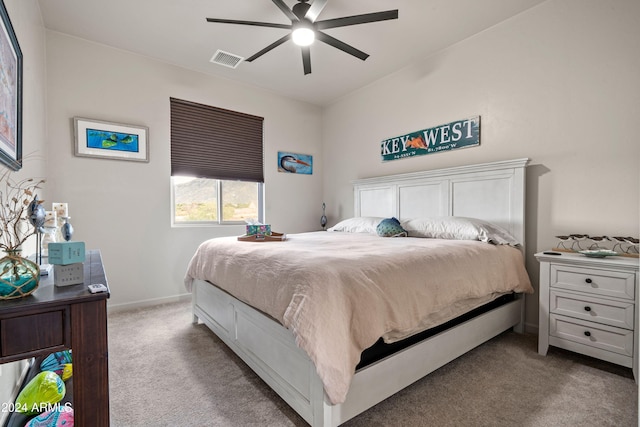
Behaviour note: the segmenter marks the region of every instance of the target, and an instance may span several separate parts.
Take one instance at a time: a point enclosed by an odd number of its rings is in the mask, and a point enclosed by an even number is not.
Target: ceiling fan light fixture
[[[315,32],[311,24],[307,22],[302,21],[295,25],[292,34],[292,39],[295,44],[299,46],[309,46],[314,42],[315,38]]]
[[[291,8],[282,0],[271,0],[275,5],[282,11],[291,22],[291,25],[277,23],[214,18],[206,18],[207,22],[244,25],[283,29],[289,30],[282,37],[251,56],[245,59],[246,62],[251,62],[290,40],[301,49],[304,75],[311,74],[310,46],[316,38],[321,42],[333,47],[361,60],[366,60],[370,55],[323,32],[323,30],[362,24],[398,19],[398,9],[342,17],[318,21],[318,16],[322,13],[329,0],[298,0]]]

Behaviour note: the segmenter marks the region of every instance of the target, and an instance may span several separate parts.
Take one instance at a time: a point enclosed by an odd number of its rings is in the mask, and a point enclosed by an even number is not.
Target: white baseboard
[[[189,293],[183,294],[167,297],[156,298],[145,300],[128,303],[118,304],[112,305],[108,303],[107,308],[108,313],[112,313],[154,306],[168,303],[184,301],[190,301],[193,296]]]

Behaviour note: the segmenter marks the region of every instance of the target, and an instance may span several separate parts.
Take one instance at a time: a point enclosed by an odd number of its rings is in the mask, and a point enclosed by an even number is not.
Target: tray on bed
[[[282,233],[272,232],[272,235],[263,235],[259,234],[251,235],[246,235],[238,236],[237,241],[259,242],[280,241],[286,241],[286,234]]]

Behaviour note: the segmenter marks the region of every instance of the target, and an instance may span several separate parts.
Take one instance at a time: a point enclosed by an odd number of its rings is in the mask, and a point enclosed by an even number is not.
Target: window
[[[257,219],[262,221],[262,183],[222,180],[177,176],[172,177],[174,217],[174,224],[192,224],[215,223],[221,224],[244,223],[246,219]]]
[[[240,223],[251,217],[263,222],[263,118],[246,114],[171,98],[171,134],[172,216],[174,224],[199,224],[212,223],[223,224]]]

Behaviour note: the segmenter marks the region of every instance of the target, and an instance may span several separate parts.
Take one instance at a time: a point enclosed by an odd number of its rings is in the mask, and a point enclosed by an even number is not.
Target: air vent
[[[236,69],[240,62],[242,62],[244,58],[221,50],[217,50],[212,58],[211,58],[210,62],[232,68]]]

